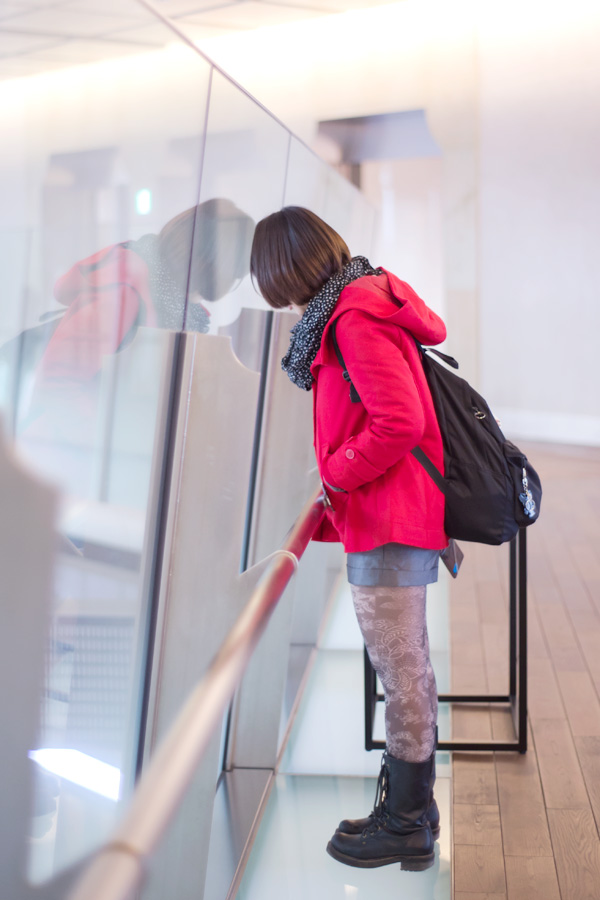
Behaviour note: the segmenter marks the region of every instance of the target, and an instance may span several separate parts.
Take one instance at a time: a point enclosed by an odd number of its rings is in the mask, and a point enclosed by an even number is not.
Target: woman
[[[352,257],[343,239],[319,217],[304,208],[287,207],[257,223],[251,255],[251,273],[264,297],[273,308],[295,308],[302,317],[291,331],[291,345],[281,365],[294,383],[314,393],[314,449],[330,509],[316,540],[343,542],[347,555],[347,568],[355,609],[370,659],[382,682],[386,704],[386,746],[374,809],[368,818],[342,821],[326,848],[335,859],[353,866],[374,867],[400,861],[403,869],[422,870],[434,864],[433,840],[439,833],[439,816],[433,794],[437,699],[435,677],[430,663],[425,614],[426,584],[436,581],[439,553],[448,543],[443,527],[444,497],[410,451],[419,445],[443,473],[442,440],[415,341],[433,345],[445,340],[445,326],[408,285],[383,269],[373,269],[365,257]]]

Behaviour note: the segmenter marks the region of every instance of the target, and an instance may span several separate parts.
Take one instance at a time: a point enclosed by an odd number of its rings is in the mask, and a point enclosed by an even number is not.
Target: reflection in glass
[[[108,247],[75,264],[57,280],[53,294],[66,311],[18,337],[27,352],[21,354],[21,384],[29,384],[26,400],[22,390],[17,432],[19,446],[35,465],[64,488],[52,632],[48,647],[47,675],[39,747],[30,755],[35,771],[36,796],[31,836],[36,850],[34,871],[44,874],[87,851],[111,824],[121,791],[121,775],[131,782],[132,727],[140,692],[132,677],[138,670],[145,611],[138,607],[153,458],[168,353],[167,330],[210,331],[210,306],[232,290],[247,273],[254,222],[228,199],[214,198],[181,212],[156,233]],[[85,824],[73,835],[74,825],[85,809]]]
[[[111,831],[120,799],[129,793],[135,768],[144,660],[152,583],[154,538],[173,357],[171,329],[210,330],[209,309],[244,275],[243,247],[251,240],[252,220],[230,202],[213,195],[197,207],[211,66],[191,48],[178,43],[173,32],[136,3],[122,4],[137,12],[126,39],[80,40],[77,11],[89,12],[89,2],[78,2],[55,14],[71,36],[53,46],[51,72],[40,57],[33,77],[1,83],[4,150],[0,155],[0,182],[7,201],[0,211],[0,257],[4,285],[0,300],[0,409],[22,457],[61,490],[59,531],[39,733],[29,761],[34,790],[29,831],[29,878],[43,881],[96,846]],[[228,257],[218,246],[235,231],[238,251]],[[194,267],[190,265],[193,233],[202,234]],[[154,31],[151,45],[139,40],[146,22]]]
[[[123,378],[128,364],[120,366],[109,358],[130,346],[140,327],[148,326],[169,329],[208,332],[211,312],[202,302],[214,303],[230,291],[247,273],[254,221],[226,198],[214,198],[178,214],[157,233],[109,246],[72,266],[54,285],[54,298],[66,311],[21,334],[4,351],[20,358],[20,413],[15,426],[22,447],[47,474],[78,495],[105,499],[106,489],[98,475],[103,466],[102,456],[108,449],[114,417],[116,369]],[[138,359],[138,376],[154,364],[151,351],[149,357]],[[146,498],[141,494],[136,505],[142,508]]]

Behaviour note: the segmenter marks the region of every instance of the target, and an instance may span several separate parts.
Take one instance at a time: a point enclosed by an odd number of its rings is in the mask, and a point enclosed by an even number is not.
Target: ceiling
[[[79,64],[128,55],[162,46],[174,39],[170,29],[137,0],[0,0],[0,79],[23,76]],[[379,6],[394,0],[154,0],[154,8],[169,19],[195,42],[232,32],[297,21],[362,8]]]

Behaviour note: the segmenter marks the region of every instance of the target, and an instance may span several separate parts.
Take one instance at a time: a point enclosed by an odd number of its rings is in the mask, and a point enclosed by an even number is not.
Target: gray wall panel
[[[186,334],[171,492],[169,503],[164,567],[159,601],[161,610],[154,654],[154,679],[146,750],[148,754],[168,728],[191,688],[199,681],[230,628],[251,588],[240,584],[238,573],[249,477],[259,376],[242,366],[232,353],[230,338]],[[203,886],[218,766],[219,738],[217,734],[202,763],[168,837],[153,863],[152,875],[144,894],[146,898],[198,899]]]

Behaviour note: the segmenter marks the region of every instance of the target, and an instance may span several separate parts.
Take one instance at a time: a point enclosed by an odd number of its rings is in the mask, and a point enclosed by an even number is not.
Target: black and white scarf
[[[380,275],[383,270],[373,268],[365,257],[358,256],[352,258],[343,268],[328,279],[320,290],[309,302],[305,311],[300,320],[291,330],[291,340],[289,348],[281,364],[291,381],[304,390],[311,391],[314,380],[309,370],[320,348],[323,333],[342,291],[348,284],[365,275]]]
[[[208,331],[210,321],[208,313],[199,302],[186,302],[185,294],[178,285],[167,260],[161,255],[158,235],[146,234],[137,240],[124,243],[123,246],[137,253],[147,263],[150,295],[154,303],[158,327],[177,331],[195,331],[203,333]]]

